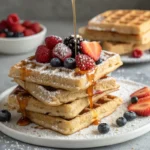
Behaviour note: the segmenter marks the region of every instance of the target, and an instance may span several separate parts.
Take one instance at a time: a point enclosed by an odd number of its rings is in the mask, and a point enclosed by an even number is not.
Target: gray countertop
[[[131,65],[132,64],[124,65],[113,73],[112,75],[118,78],[128,79],[140,82],[146,84],[150,86],[150,63],[139,63],[141,64],[137,64]],[[8,76],[8,72],[10,67],[17,62],[31,55],[34,52],[31,52],[31,53],[19,55],[8,55],[0,54],[0,92],[2,92],[8,88],[9,88],[14,85],[14,84]],[[150,133],[148,133],[136,139],[124,143],[102,148],[93,148],[91,149],[108,150],[121,150],[119,149],[126,150],[150,150]],[[49,150],[53,148],[44,148],[31,145],[20,142],[8,137],[2,133],[0,131],[0,150]],[[64,37],[69,35],[73,33],[73,29],[72,24],[71,22],[48,22],[44,21],[43,23],[48,29],[48,34],[53,34],[58,35]],[[87,23],[79,23],[78,26],[80,26]]]

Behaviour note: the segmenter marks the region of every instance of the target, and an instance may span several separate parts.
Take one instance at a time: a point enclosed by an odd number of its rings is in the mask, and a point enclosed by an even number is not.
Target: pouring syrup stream
[[[72,0],[72,4],[73,16],[73,24],[74,32],[75,42],[76,40],[75,45],[75,57],[77,53],[77,36],[76,23],[77,22],[76,19],[76,5],[75,0]]]

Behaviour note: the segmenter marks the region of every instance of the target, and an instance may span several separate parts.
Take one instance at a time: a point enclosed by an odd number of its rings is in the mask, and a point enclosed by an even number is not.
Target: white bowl
[[[0,53],[11,54],[18,54],[25,53],[35,50],[39,45],[43,43],[47,30],[45,26],[41,25],[41,26],[43,30],[40,32],[34,35],[29,36],[25,37],[15,38],[0,38]]]

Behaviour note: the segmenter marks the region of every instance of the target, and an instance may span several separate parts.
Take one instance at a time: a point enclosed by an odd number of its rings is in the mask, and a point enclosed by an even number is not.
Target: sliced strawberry
[[[83,41],[82,43],[81,41],[82,52],[90,57],[95,61],[97,61],[100,57],[100,56],[102,49],[99,43],[97,42],[93,42]]]
[[[129,105],[128,108],[129,111],[132,111],[136,113],[137,115],[142,116],[150,116],[150,98],[148,97],[143,100],[138,102],[139,103]]]
[[[135,97],[142,98],[150,95],[150,89],[147,87],[145,87],[136,91],[132,94],[131,93],[130,97]]]
[[[139,102],[149,99],[150,99],[150,95],[147,96],[139,99],[138,100]]]

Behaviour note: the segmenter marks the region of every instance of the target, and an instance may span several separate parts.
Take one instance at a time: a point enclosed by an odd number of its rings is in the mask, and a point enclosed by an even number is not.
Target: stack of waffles
[[[118,97],[110,95],[109,94],[119,89],[119,85],[117,84],[115,79],[106,75],[110,73],[115,70],[122,65],[119,55],[111,52],[102,51],[101,58],[104,61],[93,69],[83,73],[76,69],[69,69],[62,67],[52,67],[49,62],[45,64],[36,62],[35,57],[30,57],[22,61],[11,67],[10,71],[9,76],[13,78],[18,85],[14,90],[9,96],[8,101],[8,105],[22,113],[22,118],[18,122],[19,125],[27,125],[30,121],[45,128],[47,128],[61,133],[67,135],[72,134],[96,122],[109,115],[116,110],[118,106],[122,105],[122,99]]]
[[[126,54],[131,53],[134,49],[138,49],[143,51],[148,50],[150,49],[150,11],[142,10],[109,10],[97,16],[90,20],[87,27],[81,27],[79,30],[79,34],[83,36],[83,37],[87,39],[92,40],[102,41],[103,49],[104,49],[121,54]]]

